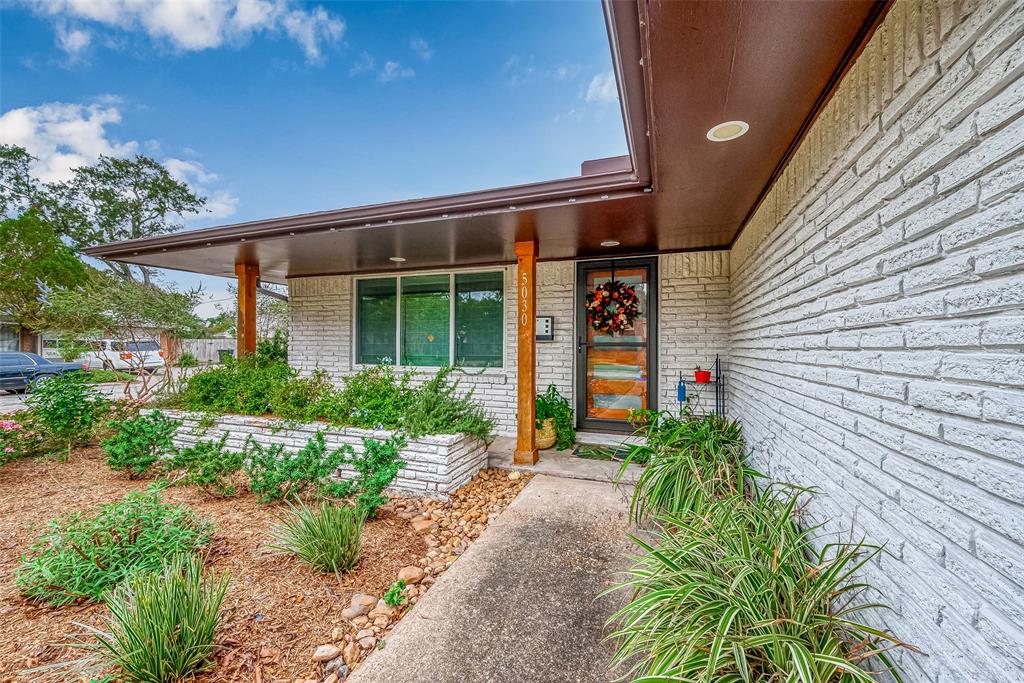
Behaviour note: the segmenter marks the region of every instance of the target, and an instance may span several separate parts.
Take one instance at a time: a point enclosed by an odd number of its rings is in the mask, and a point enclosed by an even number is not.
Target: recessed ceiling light
[[[405,262],[406,260],[405,258],[397,256],[391,256],[389,260],[393,262],[398,263]]]
[[[599,244],[603,247],[615,247],[620,245],[620,242],[616,240],[604,240]]]
[[[711,128],[706,135],[707,139],[714,142],[722,142],[732,140],[740,137],[748,131],[749,125],[743,121],[736,120],[721,123]]]

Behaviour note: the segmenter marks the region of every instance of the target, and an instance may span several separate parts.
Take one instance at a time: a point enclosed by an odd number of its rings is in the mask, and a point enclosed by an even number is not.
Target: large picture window
[[[413,367],[437,367],[449,363],[466,367],[500,367],[503,362],[503,301],[504,277],[501,271],[446,274],[430,274],[357,280],[356,324],[357,328],[356,362],[363,364],[387,363]]]

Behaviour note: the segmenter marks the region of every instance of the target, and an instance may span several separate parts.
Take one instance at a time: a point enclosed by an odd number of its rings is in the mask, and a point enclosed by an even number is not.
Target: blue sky
[[[126,156],[138,152],[155,157],[210,198],[211,212],[187,222],[196,227],[577,175],[582,160],[626,153],[602,10],[598,2],[353,3],[270,0],[37,0],[30,3],[4,2],[0,22],[0,141],[21,144],[40,157],[37,173],[53,180],[102,153]],[[224,280],[201,278],[212,299],[223,298]],[[174,276],[175,281],[192,285],[200,279]]]

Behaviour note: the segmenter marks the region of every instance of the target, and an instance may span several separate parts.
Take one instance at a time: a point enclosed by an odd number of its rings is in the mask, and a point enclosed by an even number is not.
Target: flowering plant
[[[43,437],[34,426],[32,416],[26,415],[9,418],[0,419],[0,465],[22,457],[34,455],[40,453]]]
[[[588,294],[586,304],[587,323],[595,330],[614,334],[630,328],[639,314],[639,301],[634,287],[621,282],[612,280],[597,286],[594,291]]]

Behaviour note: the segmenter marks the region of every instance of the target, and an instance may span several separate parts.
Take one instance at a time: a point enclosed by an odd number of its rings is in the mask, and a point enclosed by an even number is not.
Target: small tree
[[[51,225],[44,220],[36,210],[31,209],[17,217],[0,221],[0,310],[24,330],[37,331],[41,328],[45,289],[73,287],[82,283],[87,278],[87,269],[70,249],[61,241]]]
[[[193,313],[201,295],[199,289],[182,292],[161,288],[155,285],[123,280],[118,276],[109,272],[95,272],[79,287],[52,292],[48,297],[43,315],[48,327],[71,337],[108,335],[129,342],[130,347],[138,343],[140,334],[167,334],[181,339],[199,335],[204,327],[203,321]],[[152,386],[136,355],[128,362],[140,364],[134,368],[144,380],[135,397],[143,399],[158,387]],[[170,381],[169,368],[164,377],[164,383]],[[133,391],[129,383],[127,391]]]
[[[256,334],[259,339],[267,339],[272,337],[277,333],[286,334],[288,327],[288,302],[263,291],[257,290],[256,303]],[[237,288],[229,283],[228,288],[230,305],[218,305],[220,312],[217,318],[212,319],[225,324],[230,323],[225,331],[234,331],[238,317],[237,304]],[[283,295],[287,294],[279,286],[262,284],[260,288]]]

